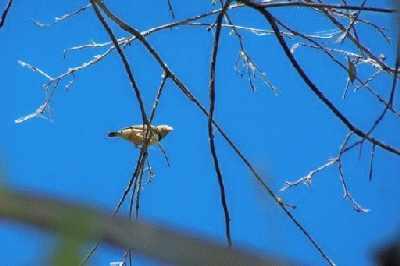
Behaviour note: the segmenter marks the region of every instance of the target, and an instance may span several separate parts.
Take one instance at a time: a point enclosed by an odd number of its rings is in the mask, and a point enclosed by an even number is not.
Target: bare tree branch
[[[347,10],[366,11],[384,13],[395,13],[396,11],[395,9],[385,8],[374,7],[362,6],[340,5],[336,5],[321,3],[314,3],[310,1],[302,2],[304,1],[285,1],[274,3],[269,3],[269,1],[265,1],[267,2],[253,3],[259,8],[285,7],[302,7],[322,9],[332,9]],[[247,2],[245,1],[239,1],[242,2]]]
[[[134,196],[135,188],[131,189],[133,185],[136,184],[136,180],[141,172],[141,169],[143,169],[144,163],[146,161],[148,154],[147,152],[141,152],[137,161],[136,165],[135,170],[130,179],[127,186],[124,190],[122,196],[118,202],[112,213],[113,218],[118,213],[121,207],[125,201],[130,191],[132,190],[132,197]],[[98,248],[100,244],[100,241],[99,241],[95,243],[95,244],[89,251],[86,255],[81,262],[81,266],[86,264],[94,253],[95,253]]]
[[[53,22],[49,23],[43,23],[39,21],[35,20],[33,21],[35,25],[36,25],[39,27],[49,27],[66,20],[76,16],[80,14],[86,10],[91,7],[91,3],[90,3],[83,6],[81,6],[81,7],[77,9],[67,13],[61,16],[55,17]]]
[[[3,27],[8,13],[12,5],[13,1],[14,0],[8,0],[6,7],[4,9],[0,18],[0,30]]]
[[[210,150],[212,157],[218,181],[220,192],[221,202],[223,209],[224,213],[225,225],[225,233],[228,244],[228,246],[232,246],[231,232],[230,227],[230,217],[226,199],[226,194],[224,185],[223,181],[223,177],[220,169],[219,162],[216,152],[213,130],[213,124],[212,124],[215,107],[215,87],[216,73],[217,55],[219,46],[219,42],[221,30],[222,18],[230,3],[230,0],[227,0],[223,6],[221,13],[217,16],[215,34],[213,42],[211,59],[210,66],[209,92],[210,104],[208,120],[208,133],[210,146]]]
[[[175,14],[172,4],[172,0],[167,0],[168,8],[168,10],[173,20],[174,18],[175,20]]]

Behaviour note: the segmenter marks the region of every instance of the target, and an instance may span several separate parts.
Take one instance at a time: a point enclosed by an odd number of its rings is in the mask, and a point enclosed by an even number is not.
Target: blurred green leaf
[[[60,266],[64,266],[79,265],[81,261],[80,252],[80,247],[84,244],[82,239],[78,239],[73,237],[68,236],[64,234],[59,236],[59,242],[51,256],[49,265]]]

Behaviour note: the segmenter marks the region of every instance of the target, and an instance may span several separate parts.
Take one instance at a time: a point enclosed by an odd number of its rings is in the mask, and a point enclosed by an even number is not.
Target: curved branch
[[[224,213],[225,225],[225,233],[227,240],[229,246],[232,247],[232,242],[230,230],[230,218],[229,211],[226,200],[225,187],[224,188],[223,177],[220,168],[218,158],[216,152],[213,130],[213,124],[212,124],[215,107],[215,85],[216,73],[217,55],[219,46],[219,42],[222,24],[222,20],[223,16],[229,5],[230,1],[231,0],[227,0],[217,18],[215,34],[212,51],[210,66],[209,96],[210,100],[210,104],[208,120],[208,133],[210,146],[210,150],[212,157],[218,181],[220,192],[221,202],[223,209]]]
[[[132,221],[126,218],[112,216],[96,210],[76,204],[69,203],[64,201],[46,198],[35,195],[29,195],[25,192],[7,191],[3,188],[0,192],[0,215],[2,219],[12,220],[23,224],[34,225],[42,229],[58,232],[84,240],[96,240],[100,239],[116,247],[127,249],[133,249],[138,253],[176,265],[231,265],[235,266],[248,265],[266,266],[271,265],[286,265],[287,263],[271,258],[262,258],[246,251],[235,249],[229,249],[220,245],[194,237],[175,232],[169,229],[147,223]]]

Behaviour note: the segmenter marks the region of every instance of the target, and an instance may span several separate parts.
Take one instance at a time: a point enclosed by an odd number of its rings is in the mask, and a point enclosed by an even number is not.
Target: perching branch
[[[100,12],[94,1],[91,1],[92,5],[97,17],[103,26],[110,37],[120,56],[125,69],[128,75],[128,77],[136,95],[140,108],[143,122],[143,126],[147,125],[150,129],[150,123],[148,119],[145,111],[143,102],[140,91],[133,76],[133,74],[128,62],[118,42],[111,29]],[[123,203],[131,188],[133,182],[137,183],[140,178],[143,171],[144,163],[147,158],[147,146],[149,142],[149,134],[150,130],[146,130],[145,143],[141,148],[138,161],[136,167],[135,171],[129,182],[128,186],[124,193],[122,198],[114,211],[113,215],[116,214]],[[96,243],[96,244],[89,252],[81,264],[85,264],[98,247],[100,243]],[[137,201],[139,196],[136,197]],[[135,191],[132,192],[135,193]]]
[[[122,196],[118,202],[112,213],[112,217],[116,216],[126,199],[126,198],[131,190],[132,190],[132,198],[136,189],[132,189],[132,185],[136,184],[136,180],[142,171],[143,167],[144,167],[144,163],[147,159],[148,153],[146,152],[141,152],[137,161],[134,173],[132,175],[122,195]],[[83,259],[80,265],[82,266],[86,264],[94,253],[95,253],[98,248],[100,244],[100,241],[97,241],[95,244],[89,251]]]

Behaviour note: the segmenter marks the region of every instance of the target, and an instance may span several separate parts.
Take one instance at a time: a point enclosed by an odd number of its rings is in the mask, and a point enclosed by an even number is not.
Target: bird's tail
[[[120,136],[120,133],[116,131],[114,131],[109,133],[108,132],[108,137],[116,137]]]

